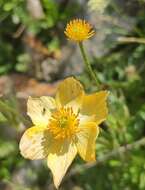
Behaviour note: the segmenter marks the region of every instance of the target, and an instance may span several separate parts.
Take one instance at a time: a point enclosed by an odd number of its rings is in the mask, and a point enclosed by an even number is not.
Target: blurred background
[[[96,156],[97,162],[86,164],[78,157],[76,158],[63,181],[60,189],[65,190],[145,190],[145,0],[68,0],[9,0],[11,1],[0,0],[0,190],[53,190],[52,176],[46,165],[46,161],[32,161],[24,159],[19,152],[18,143],[25,129],[32,125],[26,114],[26,104],[28,96],[55,95],[57,83],[67,76],[74,75],[83,83],[87,92],[91,92],[96,91],[96,86],[85,70],[79,50],[76,44],[67,40],[64,35],[64,29],[68,21],[73,18],[83,18],[89,21],[94,27],[96,31],[96,35],[91,39],[84,43],[86,49],[87,49],[94,72],[97,71],[98,77],[102,84],[102,89],[108,89],[110,93],[108,104],[109,108],[109,115],[106,122],[101,125],[101,132],[96,144]]]

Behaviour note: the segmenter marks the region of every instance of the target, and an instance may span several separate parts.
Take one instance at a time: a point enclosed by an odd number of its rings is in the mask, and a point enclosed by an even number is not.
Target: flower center
[[[52,113],[51,119],[49,120],[49,124],[48,128],[49,130],[53,135],[55,139],[64,139],[71,138],[79,131],[78,127],[79,123],[78,114],[74,114],[72,108],[68,107],[68,108],[63,107],[58,110]]]

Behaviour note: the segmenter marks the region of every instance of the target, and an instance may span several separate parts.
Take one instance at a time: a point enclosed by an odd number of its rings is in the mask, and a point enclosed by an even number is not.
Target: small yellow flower
[[[43,96],[39,98],[34,98],[30,97],[27,104],[28,114],[31,118],[33,123],[33,126],[25,131],[20,141],[20,145],[19,145],[22,156],[28,159],[34,160],[37,159],[47,159],[47,164],[53,174],[54,183],[57,189],[60,184],[68,168],[74,159],[77,153],[80,155],[83,160],[88,161],[95,161],[95,142],[97,137],[99,133],[99,124],[105,120],[107,115],[107,110],[106,99],[109,92],[102,91],[88,95],[86,95],[80,82],[73,78],[74,77],[69,77],[59,84],[55,99],[51,97]]]
[[[68,23],[64,32],[65,34],[68,38],[69,39],[76,42],[82,42],[82,41],[87,39],[91,37],[95,34],[95,32],[90,24],[84,20],[79,19],[75,19],[73,20]]]

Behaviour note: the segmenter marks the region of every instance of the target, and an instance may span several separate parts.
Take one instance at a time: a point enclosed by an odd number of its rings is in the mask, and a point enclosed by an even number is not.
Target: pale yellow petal
[[[97,127],[95,123],[91,122],[89,122],[87,123],[79,126],[80,130],[81,131],[77,134],[76,139],[76,144],[78,151],[79,154],[83,160],[88,161],[94,161],[95,159],[95,142],[97,137],[99,133],[99,127]]]
[[[85,124],[87,122],[96,122],[96,126],[97,124],[95,115],[82,115],[80,112],[78,116],[79,120],[80,125],[81,124]]]
[[[51,136],[48,131],[45,127],[35,126],[30,128],[25,131],[20,141],[19,147],[20,149],[21,155],[26,158],[29,159],[33,160],[38,159],[46,158],[48,155],[49,148],[52,143],[51,142]]]
[[[39,98],[34,98],[30,97],[28,98],[27,107],[27,113],[30,117],[31,118],[34,125],[45,126],[49,125],[48,124],[48,121],[50,117],[51,113],[51,110],[54,110],[56,107],[55,100],[51,97],[43,96]]]
[[[106,100],[108,95],[108,92],[106,91],[100,91],[100,92],[88,95],[85,95],[83,99],[83,102],[82,107],[80,111],[81,115],[83,115],[88,116],[85,118],[91,121],[93,121],[96,120],[94,121],[98,124],[97,125],[99,124],[106,119],[108,112]]]
[[[47,162],[48,166],[52,172],[53,176],[54,183],[56,188],[58,188],[62,180],[62,179],[66,173],[67,170],[70,165],[74,159],[77,153],[77,151],[76,147],[73,143],[66,141],[61,145],[61,150],[60,148],[58,152],[58,149],[52,151],[54,152],[48,155],[48,159]]]
[[[80,108],[82,102],[82,98],[84,94],[84,92],[83,87],[79,81],[72,77],[70,77],[66,79],[62,82],[60,84],[58,87],[57,93],[56,96],[56,100],[57,104],[59,107],[64,106],[70,106],[74,107],[75,110]]]

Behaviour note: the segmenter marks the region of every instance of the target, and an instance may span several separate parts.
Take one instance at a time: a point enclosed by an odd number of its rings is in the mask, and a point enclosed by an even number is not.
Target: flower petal
[[[106,101],[108,94],[108,92],[106,91],[100,91],[100,92],[88,95],[85,95],[83,99],[83,102],[82,107],[80,111],[81,115],[83,115],[90,116],[86,117],[89,122],[89,118],[90,117],[90,122],[91,120],[94,121],[94,119],[98,126],[102,121],[104,121],[106,119],[108,111]]]
[[[35,98],[29,97],[27,104],[27,113],[30,117],[32,120],[33,124],[41,126],[45,126],[48,125],[48,121],[51,113],[51,109],[52,110],[56,108],[55,101],[52,97],[43,96],[39,98]]]
[[[26,130],[22,137],[20,141],[19,147],[21,152],[21,155],[26,158],[33,160],[36,159],[40,159],[44,158],[48,156],[49,147],[51,144],[51,136],[48,131],[45,127],[35,126],[36,127],[32,127]]]
[[[79,126],[80,130],[80,131],[77,135],[76,140],[76,144],[78,151],[79,155],[81,156],[83,160],[88,161],[94,161],[95,159],[95,142],[97,137],[99,133],[99,127],[96,126],[96,123],[90,122],[87,123]]]
[[[70,77],[66,79],[62,82],[60,84],[58,87],[58,90],[56,96],[56,100],[57,104],[59,107],[64,106],[72,106],[75,110],[80,108],[82,102],[82,98],[84,94],[83,86],[81,85],[79,81],[78,81],[74,78],[72,77]]]
[[[53,178],[54,182],[56,188],[58,188],[68,168],[72,162],[75,157],[77,153],[77,151],[76,146],[72,143],[68,141],[64,141],[60,149],[53,150],[53,153],[50,153],[48,156],[48,160],[47,162],[48,166],[51,170],[53,174]]]

